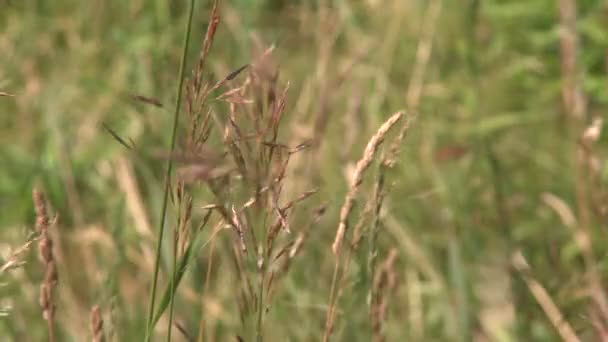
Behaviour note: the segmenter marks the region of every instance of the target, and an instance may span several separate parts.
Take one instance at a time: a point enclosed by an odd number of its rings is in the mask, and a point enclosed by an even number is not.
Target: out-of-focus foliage
[[[596,340],[603,315],[592,295],[593,275],[600,284],[606,283],[608,243],[606,236],[606,139],[601,136],[589,151],[590,162],[580,160],[581,136],[594,117],[604,117],[608,104],[608,3],[597,0],[577,1],[577,77],[586,105],[583,118],[573,120],[564,108],[560,16],[559,0],[483,1],[327,0],[323,1],[241,0],[222,1],[220,26],[204,77],[215,82],[244,64],[253,62],[271,45],[281,85],[290,85],[280,141],[292,146],[320,135],[320,144],[299,161],[293,174],[294,190],[320,189],[305,209],[311,210],[325,203],[328,211],[313,228],[304,248],[274,294],[263,321],[267,341],[309,341],[322,339],[334,261],[331,248],[349,177],[368,140],[387,117],[401,108],[416,118],[403,144],[397,165],[386,172],[386,193],[379,225],[377,259],[380,263],[394,247],[398,252],[396,289],[391,293],[382,332],[388,341],[433,341],[442,340],[553,341],[561,337],[536,298],[511,264],[511,253],[520,249],[530,265],[533,277],[541,283],[564,318],[583,340]],[[12,248],[24,243],[35,221],[30,189],[42,187],[61,220],[55,235],[59,271],[58,336],[65,341],[89,339],[88,310],[97,302],[103,309],[108,340],[125,341],[143,337],[151,272],[145,251],[154,245],[154,237],[140,235],[121,178],[133,179],[153,228],[157,226],[162,199],[164,161],[152,155],[167,149],[172,119],[170,112],[131,100],[134,93],[156,98],[170,109],[174,101],[187,1],[69,1],[0,0],[0,91],[16,95],[0,97],[0,260],[7,261]],[[176,300],[176,318],[195,337],[201,312],[207,320],[206,339],[223,341],[249,330],[239,317],[229,233],[224,235],[213,253],[206,243],[188,269]],[[33,248],[23,267],[0,275],[0,309],[8,312],[0,321],[0,335],[12,340],[45,340],[46,329],[38,303],[38,285],[43,275]],[[334,340],[369,341],[372,331],[369,320],[368,234],[352,259],[338,309]],[[415,109],[406,99],[420,59],[416,51],[431,27],[435,31],[428,43],[432,50],[422,78],[421,98]],[[198,1],[187,70],[196,65],[208,20],[211,1]],[[372,197],[379,166],[373,165],[352,217],[357,220]],[[103,123],[133,142],[143,154],[134,156],[103,130]],[[203,189],[194,198],[194,216],[201,220],[213,197]],[[438,19],[428,27],[428,8],[438,1],[440,8]],[[289,218],[296,233],[309,218],[302,213]],[[171,269],[170,237],[164,246],[163,270]],[[582,234],[590,238],[589,254],[579,242]],[[215,264],[205,288],[209,255]],[[167,334],[162,319],[157,331],[159,339]],[[571,212],[576,223],[565,224],[563,215]],[[205,242],[213,236],[209,228],[199,237]],[[126,159],[130,177],[119,170]],[[299,184],[305,174],[315,181]],[[211,106],[225,109],[214,99]]]

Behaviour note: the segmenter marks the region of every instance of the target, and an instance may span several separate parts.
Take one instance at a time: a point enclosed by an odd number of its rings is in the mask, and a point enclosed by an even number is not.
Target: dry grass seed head
[[[30,249],[35,240],[34,238],[28,238],[28,240],[22,245],[14,250],[10,250],[7,258],[5,263],[0,267],[0,274],[20,267],[24,265],[26,261],[22,261],[25,255]]]
[[[39,301],[42,309],[43,317],[47,322],[48,327],[49,339],[52,342],[54,339],[54,327],[55,305],[53,295],[55,285],[56,286],[58,279],[57,271],[53,255],[53,244],[48,231],[53,224],[49,219],[47,207],[43,193],[35,188],[33,191],[33,198],[36,214],[36,229],[39,236],[39,251],[41,261],[45,269],[45,275],[42,283],[40,287],[40,294]]]
[[[196,95],[200,94],[202,84],[203,72],[205,67],[205,63],[210,50],[213,43],[217,28],[220,22],[220,14],[218,5],[218,1],[214,1],[214,2],[211,14],[211,19],[208,26],[204,40],[203,47],[201,51],[198,64],[194,72],[194,76],[193,81],[194,88]]]
[[[358,162],[355,169],[350,186],[340,213],[340,219],[336,237],[332,246],[333,253],[337,255],[340,251],[344,236],[348,227],[348,218],[355,202],[356,197],[364,176],[365,172],[369,167],[373,161],[378,148],[381,144],[392,127],[404,116],[404,112],[397,112],[388,119],[383,124],[371,138],[366,147],[362,157]]]
[[[90,315],[90,322],[92,337],[92,342],[101,342],[104,340],[103,335],[103,320],[101,310],[98,304],[92,307]]]

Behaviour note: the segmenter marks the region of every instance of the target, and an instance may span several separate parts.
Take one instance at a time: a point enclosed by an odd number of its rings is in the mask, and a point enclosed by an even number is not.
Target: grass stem
[[[170,157],[167,162],[165,177],[165,186],[159,226],[159,233],[156,248],[155,265],[148,311],[148,317],[145,341],[150,341],[151,335],[154,328],[153,319],[158,279],[158,275],[160,267],[162,241],[164,233],[165,223],[170,186],[170,178],[173,167],[173,161]],[[176,138],[182,99],[183,84],[185,76],[185,67],[190,37],[195,0],[191,0],[189,5],[188,16],[184,37],[182,53],[179,72],[179,80],[177,86],[177,97],[175,106],[173,126],[172,130],[170,152],[173,153],[176,143]],[[171,301],[174,301],[172,296]]]

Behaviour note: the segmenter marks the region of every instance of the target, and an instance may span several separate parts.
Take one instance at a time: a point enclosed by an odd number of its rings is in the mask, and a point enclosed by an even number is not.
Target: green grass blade
[[[197,254],[192,252],[197,251],[203,246],[203,238],[198,237],[190,243],[186,249],[184,254],[180,260],[178,266],[171,283],[165,290],[161,299],[160,299],[158,307],[153,315],[152,324],[155,325],[158,321],[173,299],[178,286],[182,279],[190,263]]]
[[[173,163],[172,159],[168,159],[165,177],[165,185],[163,203],[161,211],[161,217],[159,225],[159,234],[156,248],[156,252],[154,273],[150,298],[149,310],[145,341],[150,341],[151,336],[156,322],[153,322],[153,316],[157,286],[161,255],[161,249],[164,232],[170,185],[170,178],[173,167]],[[179,81],[177,87],[177,98],[175,108],[170,151],[173,152],[175,148],[177,131],[182,98],[183,84],[185,76],[185,69],[186,59],[190,38],[195,0],[191,0],[188,12],[188,16],[184,38],[179,74]]]

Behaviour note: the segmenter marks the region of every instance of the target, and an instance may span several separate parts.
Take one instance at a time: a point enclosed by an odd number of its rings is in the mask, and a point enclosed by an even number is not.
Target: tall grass
[[[154,271],[152,282],[152,288],[150,296],[150,302],[148,310],[148,317],[145,341],[149,341],[154,327],[153,317],[155,310],[155,305],[158,277],[161,260],[161,248],[163,240],[168,202],[171,180],[171,175],[173,168],[173,159],[168,158],[165,176],[165,184],[163,196],[163,200],[160,217]],[[179,78],[177,85],[177,93],[170,143],[170,154],[174,151],[177,139],[177,133],[182,101],[182,93],[186,67],[186,60],[188,52],[195,1],[191,0],[189,6],[187,19],[185,27],[183,47],[178,76]],[[173,294],[170,299],[170,312],[168,340],[171,340],[171,326],[173,311]],[[175,287],[174,280],[174,275],[171,279],[171,286]],[[176,264],[173,265],[175,270]]]
[[[606,188],[605,138],[601,135],[606,104],[606,29],[604,1],[532,0],[526,2],[482,1],[255,1],[221,2],[170,1],[94,2],[83,7],[60,0],[49,4],[37,1],[7,2],[0,5],[0,219],[0,336],[8,340],[289,341],[452,341],[571,341],[604,340],[608,329],[605,264]]]

